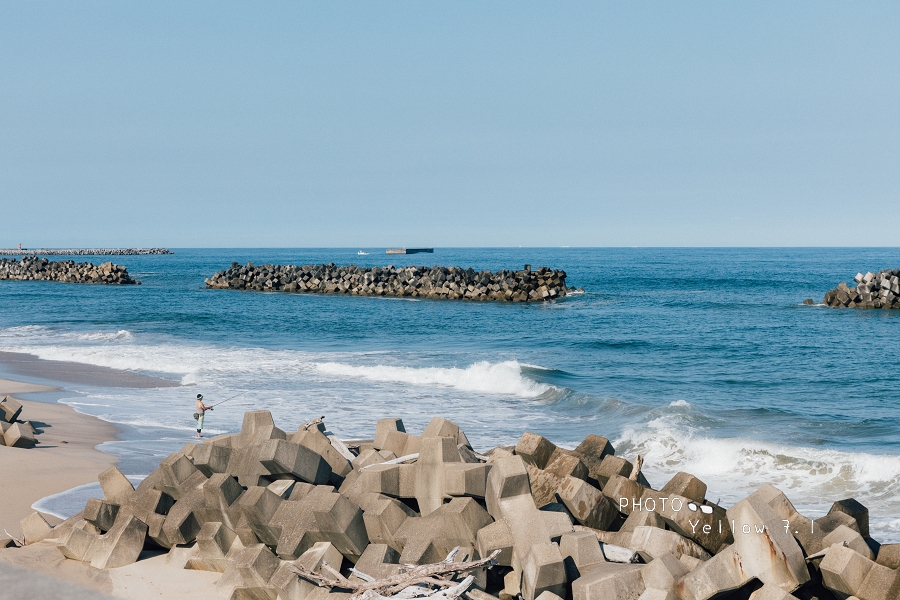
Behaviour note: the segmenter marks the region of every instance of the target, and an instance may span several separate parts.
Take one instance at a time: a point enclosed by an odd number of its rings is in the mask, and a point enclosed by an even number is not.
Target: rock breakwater
[[[575,288],[566,288],[566,272],[542,267],[532,271],[528,264],[523,270],[477,271],[455,267],[427,267],[423,266],[366,268],[353,265],[337,266],[333,263],[317,265],[242,265],[234,262],[230,267],[205,280],[207,288],[316,293],[325,293],[372,296],[416,297],[438,299],[463,299],[489,301],[529,302],[551,300],[575,292]]]
[[[880,544],[869,536],[869,510],[853,498],[836,501],[826,515],[813,520],[799,513],[783,493],[768,483],[727,509],[707,499],[707,484],[691,474],[680,472],[657,490],[640,474],[642,460],[619,457],[607,438],[591,434],[570,451],[535,433],[525,432],[515,445],[476,452],[458,424],[435,416],[420,434],[407,433],[401,418],[377,420],[371,440],[344,441],[326,429],[321,416],[291,431],[278,428],[267,410],[245,413],[241,431],[186,446],[162,461],[136,488],[115,466],[99,476],[104,498],[90,499],[81,512],[53,528],[36,512],[22,521],[24,539],[14,544],[51,543],[64,557],[107,570],[140,561],[142,550],[168,550],[167,565],[222,574],[214,586],[222,599],[319,600],[379,600],[424,597],[442,600],[702,600],[893,599],[900,598],[900,544]]]
[[[31,280],[120,285],[129,284],[141,284],[129,276],[126,267],[108,262],[103,263],[97,266],[91,263],[76,263],[72,261],[50,261],[45,258],[31,257],[25,257],[20,260],[8,259],[0,259],[0,280]]]
[[[858,272],[854,279],[856,286],[849,286],[843,282],[836,288],[826,293],[823,302],[827,305],[833,307],[866,308],[900,309],[900,269],[883,270],[876,273],[868,272],[864,274]]]
[[[154,255],[172,254],[174,253],[165,248],[89,248],[87,249],[0,249],[0,256],[34,256],[38,255],[51,256],[93,256],[114,255],[118,256],[137,255]]]

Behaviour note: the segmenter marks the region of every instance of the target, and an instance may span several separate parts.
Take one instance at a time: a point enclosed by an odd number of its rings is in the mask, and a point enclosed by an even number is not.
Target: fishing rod
[[[245,394],[247,392],[241,392],[241,393],[222,401],[212,405],[209,407],[211,408],[219,405],[237,398]]]

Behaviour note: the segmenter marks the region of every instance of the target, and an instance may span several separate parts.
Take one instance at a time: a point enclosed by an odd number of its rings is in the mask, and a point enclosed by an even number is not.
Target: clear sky
[[[671,246],[900,245],[900,3],[896,2],[363,2],[1,2],[0,7],[0,247],[136,246],[211,247],[559,246]]]

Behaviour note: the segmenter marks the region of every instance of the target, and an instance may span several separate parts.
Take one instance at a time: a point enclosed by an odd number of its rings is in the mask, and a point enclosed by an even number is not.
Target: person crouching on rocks
[[[196,408],[197,412],[193,415],[197,421],[197,438],[203,437],[201,433],[203,424],[205,411],[209,410],[213,410],[213,406],[208,406],[203,403],[203,398],[202,394],[197,394],[196,403]]]

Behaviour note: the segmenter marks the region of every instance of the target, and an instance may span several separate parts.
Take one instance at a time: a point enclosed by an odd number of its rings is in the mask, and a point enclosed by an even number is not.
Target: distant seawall
[[[233,262],[231,267],[217,273],[204,281],[208,288],[305,293],[324,293],[371,296],[417,297],[435,299],[464,299],[486,301],[529,302],[551,300],[575,292],[575,288],[566,288],[566,272],[542,267],[532,271],[527,264],[525,269],[517,271],[502,270],[497,272],[477,271],[455,267],[408,267],[364,268],[355,266],[317,265],[241,265]]]
[[[12,259],[0,259],[0,280],[13,280],[28,281],[28,280],[120,285],[127,284],[141,284],[129,276],[125,267],[108,262],[97,265],[90,263],[76,263],[72,261],[49,261],[45,258],[25,257],[19,261]]]
[[[138,255],[153,255],[174,254],[166,248],[91,248],[89,249],[0,249],[0,256],[35,256],[39,255],[50,256],[101,256],[106,255],[115,256]]]

